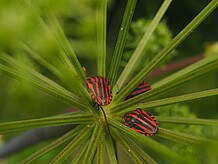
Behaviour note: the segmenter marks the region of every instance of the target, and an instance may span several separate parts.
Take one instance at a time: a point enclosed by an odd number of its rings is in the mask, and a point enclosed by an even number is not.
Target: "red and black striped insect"
[[[109,126],[108,123],[105,111],[104,110],[102,107],[110,104],[112,100],[112,92],[110,88],[110,85],[108,80],[102,77],[98,76],[92,76],[94,77],[89,77],[87,80],[86,86],[89,93],[93,99],[95,103],[97,103],[99,108],[102,110],[106,123],[106,126],[108,130],[109,134],[110,134]]]
[[[142,81],[129,95],[124,99],[127,100],[143,93],[150,90],[151,88],[151,87],[146,81]]]
[[[153,116],[150,114],[146,113],[146,112],[139,108],[138,108],[130,112],[126,113],[124,117],[125,122],[124,124],[134,130],[146,136],[151,136],[157,132],[158,128],[158,123],[154,116]]]
[[[112,93],[110,87],[109,81],[106,79],[102,77],[98,76],[88,77],[86,85],[89,93],[95,102],[101,106],[109,105],[112,100]]]

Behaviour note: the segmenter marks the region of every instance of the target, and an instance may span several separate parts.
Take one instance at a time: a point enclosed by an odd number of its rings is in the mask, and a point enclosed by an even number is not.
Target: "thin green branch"
[[[61,69],[59,69],[47,61],[33,50],[30,46],[24,43],[21,43],[22,48],[27,52],[27,56],[28,55],[32,58],[37,61],[50,71],[66,84],[71,87],[72,89],[72,85],[73,84],[69,85],[69,81],[66,81],[65,75],[64,77],[63,74],[60,70]]]
[[[82,162],[83,164],[92,163],[94,157],[95,151],[96,153],[97,145],[101,142],[102,136],[103,138],[105,134],[104,130],[103,126],[104,128],[104,125],[100,124],[97,122],[95,125],[95,126],[91,139],[89,143],[89,145],[84,156],[83,162]]]
[[[39,150],[29,156],[23,160],[18,163],[20,164],[27,164],[31,163],[45,154],[59,146],[72,138],[74,138],[78,133],[84,129],[83,126],[78,126],[69,132],[65,134],[61,137],[52,142]]]
[[[64,33],[63,29],[61,27],[56,18],[53,14],[48,12],[49,10],[45,13],[48,18],[48,19],[50,22],[51,27],[55,29],[56,33],[55,32],[56,38],[56,40],[59,41],[60,49],[58,54],[61,60],[66,67],[70,75],[72,84],[74,84],[80,94],[90,106],[92,106],[92,100],[87,90],[83,87],[83,83],[85,83],[87,78],[83,70],[81,65],[80,65],[79,61],[72,48]],[[98,115],[98,113],[91,107],[91,108],[94,114]],[[76,80],[79,79],[81,80]]]
[[[29,82],[48,94],[53,96],[65,102],[66,103],[76,107],[83,111],[88,111],[89,109],[87,105],[82,100],[82,99],[70,92],[65,89],[53,81],[39,73],[30,67],[22,63],[3,53],[1,53],[0,58],[2,60],[6,62],[12,66],[10,67],[15,67],[12,69],[4,65],[0,65],[0,69],[3,73],[16,79]]]
[[[79,79],[80,78],[82,83],[84,83],[86,80],[86,76],[78,59],[73,49],[64,32],[63,29],[54,15],[50,12],[49,7],[47,7],[45,15],[46,15],[51,26],[56,32],[55,34],[56,38],[57,41],[60,46],[61,49],[62,47],[62,51],[60,48],[60,52],[59,54],[62,61],[68,67],[70,72],[72,73],[76,72],[76,73]]]
[[[110,67],[109,73],[108,75],[108,79],[110,79],[110,83],[112,89],[114,85],[116,80],[117,80],[117,76],[121,60],[123,52],[125,45],[127,35],[131,22],[135,8],[137,1],[138,0],[128,0],[124,14],[122,21],[122,23],[119,32],[118,38],[117,40],[115,49],[113,55],[112,61]]]
[[[127,81],[128,79],[129,81],[130,77],[134,71],[135,66],[137,63],[141,58],[144,54],[143,55],[143,50],[146,48],[147,44],[153,33],[155,29],[165,13],[172,1],[173,0],[165,0],[162,5],[159,9],[151,23],[141,40],[135,50],[129,61],[122,72],[122,73],[117,82],[116,84],[120,87],[118,88],[122,88]],[[115,93],[119,90],[117,89],[113,92]]]
[[[133,138],[139,142],[143,145],[147,147],[152,150],[158,154],[159,154],[166,158],[177,161],[177,162],[181,162],[183,161],[182,157],[178,154],[172,151],[162,144],[161,144],[157,142],[152,139],[150,138],[152,137],[147,137],[135,131],[121,123],[113,119],[110,118],[108,119],[110,126],[115,127],[119,131]]]
[[[71,162],[71,164],[78,164],[81,160],[85,153],[88,147],[89,143],[88,141],[90,140],[88,138],[80,147],[77,153],[74,157]]]
[[[0,123],[0,134],[6,133],[23,130],[27,129],[43,127],[52,126],[62,125],[73,124],[85,124],[93,122],[94,118],[92,115],[84,114],[80,114],[76,115],[60,116],[49,117],[45,118],[33,119],[29,120],[17,121],[10,122]]]
[[[107,0],[98,0],[97,4],[98,4],[96,12],[96,19],[97,37],[97,45],[98,53],[97,57],[98,69],[98,75],[105,77],[106,73],[106,18],[107,4]]]
[[[203,142],[214,142],[216,141],[212,140],[206,138],[193,136],[191,135],[179,132],[177,132],[167,129],[163,128],[159,128],[158,133],[157,131],[157,136],[159,136],[175,142],[191,145],[197,145]]]
[[[174,61],[168,64],[167,64],[163,67],[161,66],[153,71],[145,78],[150,79],[151,79],[155,78],[159,76],[162,76],[166,74],[185,67],[197,62],[197,61],[201,60],[206,57],[203,55],[199,55],[197,56],[189,57],[182,59],[178,61]]]
[[[218,126],[218,120],[206,119],[190,118],[185,118],[171,117],[167,117],[155,116],[158,121],[162,123],[180,124],[196,125],[203,125]]]
[[[69,73],[68,76],[73,78],[69,78],[68,80],[70,80],[72,84],[76,84],[74,85],[77,87],[73,88],[78,90],[80,94],[90,107],[90,108],[94,114],[98,115],[98,111],[97,113],[92,107],[92,100],[86,89],[83,87],[83,83],[85,83],[87,78],[73,49],[58,21],[54,15],[54,14],[50,12],[50,10],[49,6],[45,6],[47,8],[41,11],[44,15],[43,16],[47,18],[47,21],[45,22],[40,15],[42,13],[39,13],[32,2],[28,1],[25,0],[25,2],[31,9],[39,23],[46,32],[47,33],[51,33],[51,31],[55,31],[56,32],[51,34],[54,36],[54,41],[58,47],[59,51],[57,54],[61,60],[63,64],[63,65]]]
[[[82,143],[91,135],[92,128],[88,127],[87,127],[77,135],[63,150],[49,163],[54,164],[59,164],[61,163],[68,158],[71,153]]]
[[[123,149],[134,162],[135,163],[140,164],[144,164],[144,161],[143,160],[137,152],[132,149],[129,143],[125,141],[125,139],[121,136],[119,132],[116,132],[118,131],[114,129],[113,131],[113,135],[115,139],[116,137],[116,141],[120,144],[118,145],[121,145]]]
[[[116,152],[116,148],[113,142],[111,137],[107,135],[105,140],[106,142],[106,147],[109,159],[111,164],[117,164],[118,163],[117,158]]]
[[[115,113],[116,108],[116,112],[121,111],[125,109],[135,105],[155,96],[157,96],[161,94],[169,91],[175,88],[176,87],[183,85],[188,82],[192,80],[203,76],[215,70],[217,70],[218,66],[218,62],[217,61],[218,55],[207,58],[206,58],[188,67],[179,71],[174,74],[167,77],[156,84],[152,85],[153,89],[149,91],[134,97],[128,100],[115,105],[111,108],[112,113]]]
[[[131,92],[134,88],[136,88],[139,83],[144,80],[149,73],[164,59],[169,55],[171,51],[177,47],[196,27],[216,8],[218,4],[217,0],[213,0],[185,27],[161,52],[147,65],[132,79],[130,83],[123,88],[122,89],[113,99],[113,103],[117,104],[118,103],[124,100]],[[117,90],[113,93],[115,93],[119,90]]]
[[[199,92],[191,93],[192,94],[187,94],[179,96],[172,97],[168,98],[162,99],[151,101],[145,102],[147,103],[142,103],[139,105],[137,105],[137,108],[145,109],[149,109],[162,106],[178,103],[179,103],[196,99],[207,97],[211,96],[218,95],[218,87],[217,89],[213,89]],[[119,110],[115,110],[112,112],[120,115],[122,115],[132,110],[132,108],[126,108],[128,109]]]
[[[144,150],[138,145],[128,137],[127,138],[125,134],[124,137],[127,142],[131,146],[133,150],[139,154],[140,154],[140,156],[147,162],[145,163],[152,164],[157,164],[157,162],[149,155],[144,151],[146,150]]]
[[[192,75],[194,71],[198,71],[199,70],[203,68],[201,67],[206,67],[202,69],[207,69],[207,70],[203,71],[202,70],[202,75],[209,73],[208,71],[209,69],[211,73],[213,71],[210,69],[217,69],[218,67],[218,54],[208,57],[206,57],[199,61],[195,63],[190,65],[179,71],[161,80],[152,85],[153,88],[156,88],[162,85],[172,81],[172,80],[179,79],[182,77],[186,77],[188,75],[186,74]]]
[[[28,1],[29,0],[24,0],[24,1],[29,8],[30,8],[34,15],[36,19],[44,30],[49,33],[51,33],[52,30],[50,29],[54,29],[55,33],[56,40],[54,40],[59,46],[60,54],[58,54],[67,67],[71,69],[70,71],[76,71],[80,78],[82,82],[85,82],[86,78],[86,76],[75,53],[63,30],[59,23],[54,15],[54,14],[51,13],[50,8],[48,5],[43,7],[47,7],[45,8],[40,10],[39,6],[35,6],[34,2]],[[46,22],[44,21],[45,17],[47,18]],[[47,25],[50,24],[50,26]],[[63,52],[65,53],[60,53]]]
[[[34,51],[31,47],[24,43],[21,43],[22,48],[26,51],[29,56],[40,63],[41,64],[55,75],[65,84],[76,93],[79,93],[83,98],[82,94],[83,95],[85,95],[84,97],[87,96],[87,92],[85,88],[83,87],[81,87],[80,81],[76,80],[79,79],[74,75],[68,72],[68,71],[65,67],[67,66],[60,65],[59,67],[56,67],[50,63],[45,59],[35,52]],[[90,104],[91,100],[89,95],[88,94],[89,98],[85,100]],[[64,67],[64,68],[60,68],[60,67]]]
[[[104,164],[105,152],[105,138],[104,135],[101,139],[100,143],[97,145],[97,154],[96,152],[97,160],[97,164]]]
[[[61,91],[66,92],[66,90],[56,83],[48,78],[44,76],[29,66],[24,63],[21,63],[23,62],[17,60],[9,55],[2,52],[0,52],[0,60],[4,61],[5,62],[11,66],[11,68],[13,68],[18,71],[24,74],[22,75],[26,75],[27,78],[28,76],[28,75],[34,79],[34,78],[36,79],[40,79],[42,81],[47,85],[51,87],[55,88],[59,90],[63,90]]]

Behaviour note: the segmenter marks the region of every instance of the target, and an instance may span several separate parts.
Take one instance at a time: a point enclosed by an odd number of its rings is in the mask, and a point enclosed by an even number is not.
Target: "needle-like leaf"
[[[206,97],[211,96],[218,95],[218,87],[217,89],[213,89],[199,92],[191,93],[192,94],[187,94],[179,96],[172,97],[168,98],[162,99],[151,101],[146,102],[139,105],[137,105],[137,108],[145,109],[149,109],[166,105],[168,105],[183,102],[192,100]],[[132,108],[126,108],[123,110],[119,110],[121,112],[116,111],[116,110],[112,112],[114,113],[122,115],[132,110],[134,108],[130,107]]]
[[[125,135],[124,136],[124,137],[127,142],[132,147],[133,151],[136,151],[139,155],[140,153],[140,156],[147,162],[145,163],[152,164],[157,164],[157,162],[149,155],[138,145],[128,137]]]
[[[203,125],[218,126],[218,120],[211,119],[207,119],[191,118],[186,118],[170,117],[166,117],[156,116],[156,118],[159,122],[164,123],[179,124],[197,125]]]
[[[144,55],[143,52],[149,40],[152,35],[152,34],[160,21],[168,8],[172,1],[173,0],[165,0],[162,5],[159,9],[152,21],[150,25],[145,33],[137,47],[134,52],[129,61],[122,72],[122,73],[119,78],[116,84],[121,88],[122,88],[127,81],[128,79],[129,81],[130,77],[134,71],[134,68],[137,63],[140,59],[141,56]],[[114,92],[116,93],[118,91],[117,88]]]
[[[55,148],[59,146],[70,139],[76,136],[79,132],[83,130],[85,128],[82,126],[78,126],[72,130],[61,137],[52,142],[41,149],[32,154],[23,160],[18,163],[21,164],[28,164],[34,161],[50,151]]]
[[[105,140],[106,142],[106,147],[108,155],[110,162],[110,163],[115,164],[117,164],[118,163],[116,153],[116,148],[113,142],[111,137],[107,135]]]
[[[96,12],[96,16],[97,40],[97,45],[98,53],[97,57],[98,69],[98,75],[105,77],[106,73],[106,18],[107,4],[107,0],[98,0],[97,3],[98,4]]]
[[[50,163],[53,164],[58,164],[63,162],[79,145],[91,135],[92,128],[88,127],[86,127],[65,147]]]
[[[170,140],[173,141],[180,143],[187,144],[195,145],[199,144],[203,142],[216,142],[214,141],[206,138],[200,137],[198,137],[194,136],[179,132],[177,132],[167,129],[163,128],[159,128],[157,135],[159,136]]]
[[[82,124],[89,123],[93,122],[93,118],[94,119],[92,115],[84,114],[78,114],[78,115],[60,116],[49,117],[45,118],[33,119],[29,120],[17,121],[10,122],[0,123],[0,134],[12,132],[22,130],[28,129],[35,128],[43,127],[60,125],[73,124]]]
[[[85,141],[80,147],[77,153],[74,157],[72,161],[71,160],[71,164],[76,164],[80,162],[86,151],[88,147],[89,143],[88,140],[89,142],[89,138],[86,140]]]
[[[176,87],[183,85],[193,79],[195,79],[201,77],[209,72],[211,72],[215,70],[217,70],[218,66],[218,61],[217,63],[218,55],[214,55],[214,56],[203,59],[203,60],[193,64],[167,77],[156,84],[152,85],[152,90],[149,91],[134,97],[126,101],[120,103],[111,107],[112,113],[114,113],[130,107],[138,103],[140,103],[146,100],[147,100],[155,95],[156,96],[175,88]],[[114,111],[116,107],[116,112],[114,112]]]
[[[144,164],[144,161],[143,160],[138,153],[135,152],[131,147],[128,142],[126,142],[124,138],[121,136],[119,132],[116,132],[118,131],[114,129],[113,131],[113,135],[115,139],[116,138],[118,144],[121,145],[121,146],[124,150],[134,162],[135,163],[140,164]]]
[[[93,133],[91,139],[89,143],[89,145],[84,156],[83,162],[82,162],[83,164],[92,163],[95,152],[96,152],[97,146],[101,141],[102,137],[105,135],[103,129],[104,125],[95,124],[95,129],[94,127]]]
[[[108,75],[108,79],[110,79],[111,87],[112,89],[114,85],[116,80],[117,80],[117,76],[121,60],[125,44],[127,35],[131,22],[135,8],[137,1],[138,0],[128,0],[125,11],[122,22],[119,33],[115,49],[113,55],[112,61],[110,67],[109,73]]]
[[[100,164],[104,164],[105,152],[105,137],[104,136],[100,139],[102,139],[98,145],[97,146],[97,154],[96,152],[97,159],[97,163]]]
[[[128,135],[129,136],[133,138],[139,142],[143,145],[166,158],[174,160],[179,162],[183,161],[182,157],[178,154],[172,151],[162,144],[155,141],[149,137],[147,137],[135,131],[121,123],[113,119],[109,119],[109,124],[115,128],[123,133]]]
[[[134,88],[136,88],[139,83],[144,80],[149,73],[164,59],[169,55],[171,51],[177,47],[196,27],[216,8],[218,4],[217,0],[213,0],[185,27],[168,45],[147,65],[131,80],[129,84],[122,88],[118,94],[114,96],[113,104],[114,103],[118,103],[124,100],[131,92]],[[115,90],[114,93],[115,93],[119,90]]]

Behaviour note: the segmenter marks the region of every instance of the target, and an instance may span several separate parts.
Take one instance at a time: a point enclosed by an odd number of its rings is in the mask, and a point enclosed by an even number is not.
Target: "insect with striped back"
[[[101,107],[104,106],[109,105],[112,100],[112,93],[110,87],[109,81],[106,79],[102,77],[98,76],[92,76],[94,77],[89,77],[87,80],[86,87],[89,93],[94,101],[102,111],[105,119],[107,128],[110,134],[109,127],[106,114],[103,108]]]
[[[88,91],[91,96],[95,102],[99,105],[104,106],[109,105],[112,100],[112,93],[110,87],[109,81],[106,79],[102,77],[98,76],[92,76],[94,77],[90,77],[87,79],[87,83],[86,83]]]
[[[126,113],[124,117],[125,122],[124,124],[130,128],[146,136],[151,136],[157,132],[158,128],[158,123],[156,119],[152,115],[147,113],[139,108],[138,108],[130,112]],[[127,100],[128,100],[132,98],[150,90],[151,90],[151,86],[145,81],[143,81],[124,99]],[[144,100],[143,102],[145,102]]]
[[[155,117],[139,108],[138,108],[134,110],[125,114],[124,118],[125,122],[124,124],[130,128],[146,136],[151,136],[157,132],[158,130],[158,126],[159,126],[157,121]]]
[[[124,99],[127,100],[134,97],[139,95],[152,89],[151,88],[151,87],[146,81],[142,81],[129,95]]]

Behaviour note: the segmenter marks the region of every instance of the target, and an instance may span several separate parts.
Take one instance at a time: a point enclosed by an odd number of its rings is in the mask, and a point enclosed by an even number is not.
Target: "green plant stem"
[[[108,120],[110,125],[115,128],[119,131],[133,138],[142,144],[142,145],[147,147],[152,150],[158,154],[162,155],[163,157],[168,158],[172,160],[174,160],[178,162],[182,162],[183,161],[182,157],[178,154],[172,151],[162,144],[159,143],[153,140],[149,137],[147,137],[135,131],[121,123],[113,119],[109,118]]]
[[[207,57],[179,71],[159,81],[152,85],[153,88],[157,88],[164,84],[172,82],[174,80],[181,79],[181,77],[182,77],[186,78],[183,80],[190,79],[186,77],[188,76],[186,75],[193,77],[201,75],[205,75],[217,69],[218,67],[218,55],[214,55],[210,57]],[[201,73],[199,71],[200,69]],[[197,72],[198,74],[195,73]],[[193,76],[194,75],[196,76]]]
[[[58,84],[36,71],[32,68],[20,62],[6,54],[1,52],[0,59],[1,60],[9,64],[12,68],[12,69],[2,65],[0,66],[0,70],[2,70],[5,74],[17,79],[25,81],[30,82],[48,94],[49,94],[62,100],[68,103],[71,102],[70,105],[72,105],[79,108],[79,109],[83,111],[87,111],[89,110],[88,105],[84,103],[82,99],[70,92],[65,89]],[[90,104],[90,108],[92,109],[93,108]]]
[[[25,43],[22,42],[21,45],[23,49],[27,52],[27,55],[31,56],[33,59],[37,61],[50,71],[54,74],[61,79],[63,79],[64,78],[62,73],[61,73],[59,69],[47,61],[45,59],[35,52],[34,51],[30,46]]]
[[[137,108],[145,109],[149,109],[162,106],[178,103],[179,103],[192,100],[206,97],[211,96],[218,95],[218,87],[217,89],[213,89],[199,92],[191,93],[192,94],[187,94],[179,96],[172,97],[168,98],[162,99],[151,101],[146,102],[139,105],[137,105]],[[112,112],[118,114],[116,115],[121,115],[126,113],[132,110],[134,108],[130,107],[132,108],[126,108],[122,110],[115,110]]]
[[[65,134],[61,137],[52,142],[39,150],[29,156],[23,160],[18,163],[20,164],[27,164],[31,163],[45,154],[59,146],[72,138],[76,136],[79,132],[83,130],[85,128],[82,126],[78,126],[69,132]]]
[[[159,128],[158,133],[157,131],[157,136],[159,136],[163,138],[165,138],[172,141],[176,142],[191,145],[189,144],[193,145],[197,145],[203,142],[216,142],[214,141],[206,138],[200,137],[198,137],[194,136],[179,132],[177,132],[167,129],[163,128]]]
[[[39,6],[36,7],[34,3],[35,2],[27,1],[29,0],[24,0],[24,1],[29,8],[30,8],[34,15],[36,19],[44,30],[49,33],[50,33],[52,27],[56,33],[54,34],[56,38],[55,42],[58,43],[60,52],[58,55],[59,55],[61,59],[70,70],[68,71],[76,71],[80,78],[82,83],[86,81],[86,76],[75,53],[63,30],[56,18],[51,12],[49,6],[43,6],[46,8],[39,10]],[[41,16],[43,14],[47,19],[46,23]],[[50,26],[47,25],[50,24]]]
[[[160,8],[156,14],[150,25],[139,43],[131,57],[129,61],[122,72],[122,73],[119,78],[116,84],[120,87],[118,88],[122,88],[127,81],[130,77],[134,71],[135,70],[134,68],[137,63],[141,58],[144,54],[143,55],[143,50],[144,50],[149,40],[152,35],[152,34],[160,21],[168,8],[172,1],[173,0],[165,0]],[[119,90],[117,89],[113,92],[115,93]]]
[[[115,164],[117,164],[118,163],[116,155],[116,149],[111,137],[107,135],[105,139],[106,143],[106,147],[108,155],[110,162],[110,163]]]
[[[97,146],[97,154],[96,152],[97,159],[97,163],[100,164],[104,164],[105,152],[105,137],[104,136],[100,139],[102,139],[98,145]]]
[[[126,101],[120,103],[111,107],[111,110],[113,114],[116,107],[116,111],[121,111],[126,108],[128,108],[138,103],[140,103],[153,97],[169,91],[170,90],[174,89],[176,87],[183,85],[188,82],[192,80],[198,78],[203,76],[201,75],[207,75],[207,73],[217,70],[218,66],[218,62],[217,61],[218,55],[210,58],[206,58],[180,71],[179,71],[172,75],[162,80],[156,84],[152,85],[153,89],[149,91],[134,97]]]
[[[76,79],[71,77],[71,80],[68,79],[70,79],[70,78],[66,76],[65,77],[62,71],[59,71],[61,70],[50,63],[45,59],[35,52],[31,47],[24,43],[21,43],[22,48],[27,52],[27,56],[28,55],[32,58],[37,61],[41,64],[47,69],[50,71],[56,76],[70,88],[75,90],[75,85],[73,85],[71,81],[72,79]],[[69,77],[69,74],[68,75]]]
[[[176,61],[166,65],[166,66],[158,68],[151,72],[146,78],[148,79],[152,79],[164,74],[174,71],[183,67],[187,66],[196,62],[203,59],[205,57],[202,55],[198,55],[200,56],[188,57],[184,59],[182,59],[178,61]]]
[[[144,161],[143,160],[138,153],[135,152],[131,147],[129,143],[125,141],[125,139],[119,134],[121,133],[118,133],[114,128],[113,133],[114,138],[116,138],[116,140],[119,144],[120,145],[121,145],[123,149],[129,156],[134,162],[135,163],[140,164],[144,164]]]
[[[140,82],[144,80],[147,75],[166,57],[170,54],[170,52],[174,49],[191,33],[207,16],[216,8],[218,4],[217,0],[213,0],[185,27],[168,45],[147,65],[133,78],[129,84],[122,88],[122,90],[116,95],[115,95],[112,103],[116,104],[122,101],[130,94],[132,90],[134,90]],[[114,93],[115,93],[119,90],[115,90]]]
[[[104,125],[100,124],[97,122],[95,125],[94,131],[93,131],[91,139],[89,143],[89,145],[84,156],[83,162],[82,162],[83,164],[92,163],[94,156],[94,155],[96,151],[97,145],[101,142],[102,136],[103,138],[105,134],[104,133],[103,129]]]
[[[218,120],[206,119],[190,118],[185,118],[171,117],[167,117],[155,116],[158,121],[162,123],[178,124],[182,124],[195,125],[205,125],[218,126]]]
[[[78,164],[81,160],[85,153],[87,149],[89,144],[87,139],[86,142],[85,142],[81,145],[79,150],[78,150],[77,154],[76,154],[71,162],[71,164]]]
[[[68,158],[70,154],[85,140],[91,135],[92,128],[88,127],[84,128],[68,145],[49,163],[53,164],[57,164],[61,163],[65,160],[66,160],[67,156]]]
[[[15,121],[11,122],[0,123],[0,134],[6,133],[23,130],[27,129],[43,127],[60,125],[75,124],[84,124],[93,122],[94,118],[92,115],[84,114],[78,114],[78,115],[60,116],[51,117],[35,119],[19,121]]]
[[[64,32],[58,21],[54,15],[50,11],[49,6],[47,6],[45,15],[46,15],[49,22],[52,28],[56,31],[55,36],[56,36],[56,40],[60,46],[60,51],[59,55],[63,63],[68,67],[70,72],[72,73],[76,72],[78,76],[79,79],[81,79],[81,83],[84,83],[86,80],[86,76],[78,59],[73,49]]]
[[[152,164],[157,164],[157,162],[149,155],[138,145],[128,137],[125,135],[124,136],[124,137],[127,142],[131,146],[133,150],[139,154],[140,154],[140,156],[147,162],[145,163]]]
[[[110,81],[111,88],[113,88],[114,85],[117,78],[117,76],[121,60],[123,52],[125,45],[127,35],[131,22],[135,8],[137,1],[138,0],[128,0],[124,14],[122,21],[122,23],[119,32],[118,37],[115,48],[113,55],[112,61],[110,66],[109,75],[108,73],[108,78]]]
[[[98,0],[98,6],[96,12],[96,17],[97,39],[98,59],[97,57],[98,69],[98,75],[101,76],[105,77],[106,73],[106,18],[107,4],[107,0]]]
[[[83,83],[85,83],[87,78],[73,49],[58,21],[54,15],[50,11],[49,5],[45,7],[47,8],[41,11],[42,12],[47,11],[44,13],[47,19],[46,23],[40,16],[40,15],[31,2],[25,0],[25,2],[31,9],[39,23],[46,32],[50,33],[50,32],[52,28],[54,32],[55,30],[54,37],[54,42],[55,40],[57,47],[58,45],[59,53],[57,53],[57,54],[68,72],[69,72],[69,76],[74,78],[70,78],[71,82],[76,84],[77,87],[75,87],[79,92],[86,102],[90,107],[90,108],[95,115],[99,115],[99,114],[92,106],[92,100],[87,90],[83,87]]]

